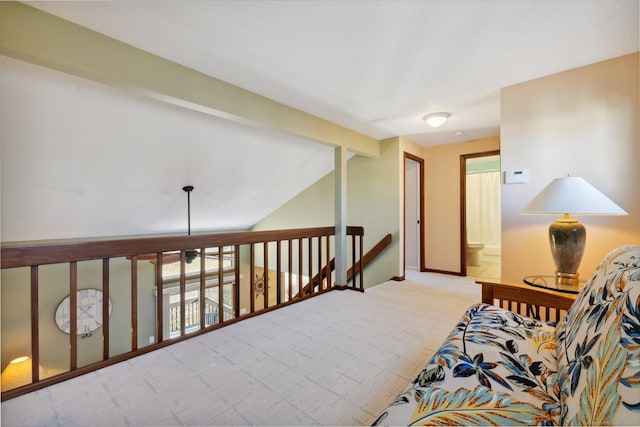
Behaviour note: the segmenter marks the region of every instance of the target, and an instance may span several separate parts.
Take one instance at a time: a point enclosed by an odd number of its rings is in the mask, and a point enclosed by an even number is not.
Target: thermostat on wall
[[[529,173],[528,169],[522,169],[518,170],[509,170],[505,171],[505,184],[525,183],[529,182]]]

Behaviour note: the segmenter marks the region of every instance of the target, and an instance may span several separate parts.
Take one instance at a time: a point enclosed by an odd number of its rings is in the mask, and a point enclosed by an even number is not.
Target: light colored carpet
[[[480,301],[481,287],[468,278],[408,271],[405,282],[388,282],[362,292],[336,291],[271,312],[83,376],[2,403],[2,426],[126,426],[299,425],[370,425],[378,415],[417,374],[436,350],[469,305]]]

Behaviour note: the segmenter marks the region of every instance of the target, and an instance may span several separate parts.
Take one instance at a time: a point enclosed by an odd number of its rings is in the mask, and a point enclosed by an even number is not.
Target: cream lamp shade
[[[581,177],[566,176],[555,179],[549,184],[528,204],[522,209],[521,214],[530,215],[563,215],[563,218],[559,219],[549,227],[549,237],[552,254],[556,268],[556,282],[561,284],[578,286],[578,269],[584,250],[586,239],[586,231],[583,225],[569,215],[627,215],[626,211],[612,201]]]
[[[23,356],[13,359],[1,373],[1,388],[2,392],[21,386],[32,383],[32,358],[27,356]],[[45,372],[40,366],[39,371],[40,378],[44,377]]]

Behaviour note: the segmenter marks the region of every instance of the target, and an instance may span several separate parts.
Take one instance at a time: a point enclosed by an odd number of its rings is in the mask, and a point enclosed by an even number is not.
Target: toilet
[[[480,253],[484,248],[484,243],[476,242],[467,242],[467,264],[472,266],[476,266],[480,265]]]

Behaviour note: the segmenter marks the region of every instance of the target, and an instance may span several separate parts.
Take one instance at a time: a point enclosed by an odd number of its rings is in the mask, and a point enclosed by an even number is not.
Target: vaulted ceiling
[[[531,0],[515,1],[493,0],[381,0],[283,0],[218,0],[200,1],[33,2],[34,6],[122,41],[249,90],[379,139],[403,135],[425,146],[498,134],[499,126],[499,90],[503,87],[633,52],[638,50],[638,0]],[[449,122],[437,130],[429,128],[421,119],[426,113],[445,111],[451,114]]]
[[[638,51],[639,0],[564,0],[353,1],[189,0],[185,1],[103,1],[27,2],[29,5],[193,69],[377,139],[403,135],[424,146],[475,139],[500,133],[499,91],[502,87]],[[2,240],[178,232],[185,230],[185,197],[181,186],[193,183],[193,229],[246,229],[332,169],[332,149],[300,138],[219,119],[147,99],[117,89],[0,56],[2,100]],[[438,129],[429,128],[420,118],[436,110],[451,113],[450,120]]]

